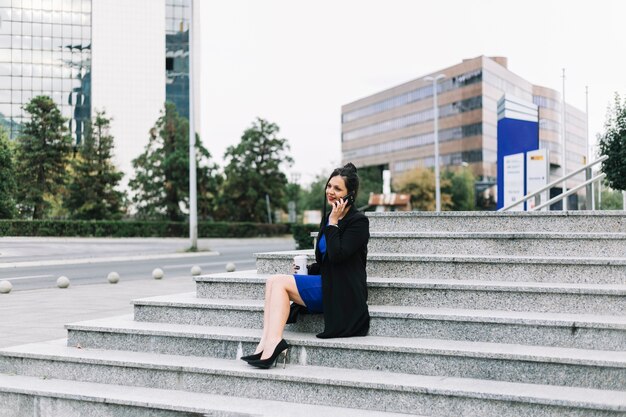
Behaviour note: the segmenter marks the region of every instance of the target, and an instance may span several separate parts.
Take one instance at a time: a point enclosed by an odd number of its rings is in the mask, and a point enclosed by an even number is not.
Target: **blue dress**
[[[294,277],[298,291],[307,308],[310,313],[323,313],[322,294],[322,284],[321,275],[300,275],[294,274]],[[318,247],[324,256],[326,252],[326,242],[325,237],[323,234],[318,243]]]

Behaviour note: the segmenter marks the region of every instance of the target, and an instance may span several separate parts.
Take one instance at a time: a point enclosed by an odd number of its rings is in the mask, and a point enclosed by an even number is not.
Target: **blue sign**
[[[504,95],[499,101],[498,106],[497,147],[497,188],[498,192],[497,201],[497,209],[504,207],[504,195],[505,191],[504,178],[504,157],[509,155],[528,152],[539,149],[539,139],[538,106],[532,103],[508,95]],[[526,176],[524,174],[524,195],[527,194]],[[524,156],[524,172],[526,172],[526,159]]]

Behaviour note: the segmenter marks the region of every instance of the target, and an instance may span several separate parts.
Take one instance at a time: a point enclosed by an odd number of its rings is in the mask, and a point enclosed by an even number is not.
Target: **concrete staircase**
[[[196,293],[134,300],[134,315],[67,325],[69,339],[0,350],[0,416],[217,416],[269,415],[388,416],[406,414],[429,416],[626,416],[626,213],[413,213],[369,213],[371,236],[368,259],[371,329],[368,337],[320,340],[313,335],[322,329],[321,315],[303,316],[297,324],[287,326],[285,337],[292,346],[286,369],[256,370],[235,358],[252,350],[261,336],[264,282],[269,274],[289,272],[293,255],[310,251],[257,254],[257,270],[198,277]]]

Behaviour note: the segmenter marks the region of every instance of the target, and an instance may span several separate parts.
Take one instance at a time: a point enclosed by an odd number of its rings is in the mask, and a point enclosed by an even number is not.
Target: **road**
[[[234,262],[238,270],[255,269],[254,253],[295,249],[295,243],[290,237],[282,238],[210,239],[200,239],[198,245],[201,252],[193,253],[184,252],[189,242],[185,239],[112,239],[90,238],[10,238],[0,238],[0,280],[8,280],[13,284],[13,291],[29,290],[54,287],[59,276],[63,275],[69,278],[72,286],[90,284],[105,283],[108,273],[114,271],[118,273],[122,280],[130,281],[151,278],[152,269],[159,267],[165,272],[164,279],[185,276],[190,276],[190,270],[193,265],[199,265],[204,273],[224,272],[226,263]]]

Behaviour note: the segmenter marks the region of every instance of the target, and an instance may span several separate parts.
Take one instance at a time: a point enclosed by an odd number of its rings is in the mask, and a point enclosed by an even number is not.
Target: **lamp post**
[[[586,128],[586,146],[585,165],[591,162],[593,157],[591,148],[589,140],[589,117],[588,94],[588,85],[585,88],[586,106],[585,104]],[[594,183],[592,183],[587,187],[586,200],[586,205],[587,210],[595,210],[595,198]],[[592,174],[592,168],[590,168],[588,173]]]
[[[437,92],[437,82],[446,76],[443,74],[439,74],[435,77],[429,76],[425,77],[424,80],[433,84],[433,110],[434,132],[434,148],[435,156],[434,154],[435,164],[435,190],[436,208],[436,212],[441,212],[440,180],[439,159],[438,121],[438,115]]]
[[[565,90],[565,67],[562,70],[563,85],[562,94],[562,136],[561,141],[562,163],[562,170],[563,176],[567,175],[567,169],[566,146],[566,113]],[[568,197],[564,197],[562,201],[562,210],[567,212],[568,208]],[[567,191],[567,180],[564,180],[562,187],[562,194],[565,194]]]
[[[197,248],[197,181],[196,164],[195,145],[196,139],[195,135],[194,100],[194,82],[193,71],[194,67],[193,56],[193,45],[194,39],[193,34],[194,26],[194,2],[191,0],[190,5],[189,36],[188,35],[189,47],[189,53],[188,57],[189,61],[189,217],[190,249],[195,251]]]

